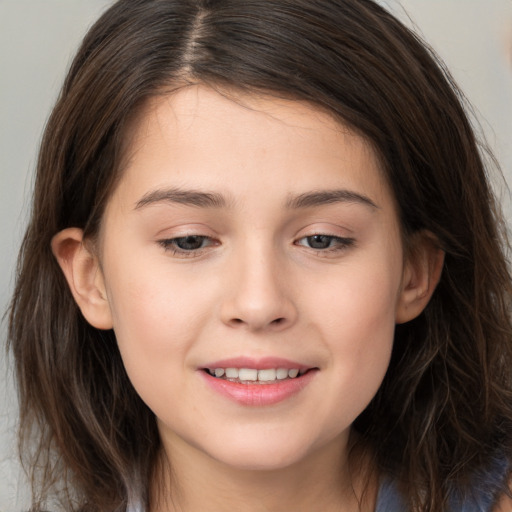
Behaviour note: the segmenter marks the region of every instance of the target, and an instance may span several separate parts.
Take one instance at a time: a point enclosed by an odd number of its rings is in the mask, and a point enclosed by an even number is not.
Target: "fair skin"
[[[512,512],[512,498],[508,496],[504,495],[499,502],[496,507],[495,512]],[[512,482],[510,482],[509,486],[512,490]]]
[[[348,448],[351,425],[376,393],[388,366],[395,324],[413,319],[424,309],[439,279],[443,256],[426,235],[417,237],[412,257],[405,258],[394,200],[372,149],[363,139],[311,106],[298,102],[238,95],[235,101],[204,86],[191,86],[151,101],[134,126],[126,167],[105,211],[98,242],[83,241],[81,229],[66,229],[54,237],[52,247],[84,316],[95,328],[115,330],[124,365],[136,390],[156,415],[164,451],[173,471],[165,476],[173,490],[173,501],[161,492],[154,512],[277,511],[356,511],[362,488],[362,475],[348,466]],[[254,371],[269,370],[273,383],[212,376],[213,371],[237,366]],[[372,511],[375,505],[376,486],[371,486],[361,510]],[[281,380],[275,376],[284,369],[293,372]]]

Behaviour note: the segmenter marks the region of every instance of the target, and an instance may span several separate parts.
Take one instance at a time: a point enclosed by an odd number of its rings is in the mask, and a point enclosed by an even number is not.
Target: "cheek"
[[[197,337],[202,324],[200,311],[207,308],[202,305],[206,299],[199,289],[192,284],[185,282],[169,272],[165,265],[149,262],[141,266],[138,258],[126,259],[122,262],[118,260],[116,265],[111,266],[107,286],[109,301],[112,313],[114,329],[122,357],[129,376],[137,387],[137,383],[143,387],[158,376],[165,380],[174,370],[182,368],[185,362],[185,356]]]
[[[359,265],[351,265],[341,269],[338,276],[326,276],[326,282],[313,284],[310,289],[316,290],[308,304],[316,310],[315,314],[322,317],[321,324],[343,339],[358,341],[353,348],[373,344],[373,340],[380,340],[384,331],[386,339],[394,329],[396,307],[400,291],[401,275],[400,270],[397,265],[381,263],[366,264],[363,260]]]
[[[366,407],[377,391],[387,370],[393,344],[395,325],[395,308],[399,292],[400,272],[389,272],[389,266],[374,267],[363,266],[359,268],[351,267],[350,273],[340,277],[338,286],[330,286],[329,293],[317,294],[315,304],[315,325],[321,326],[323,341],[330,353],[333,387],[338,390],[333,396],[333,402],[326,405],[343,416],[349,410],[352,421]],[[338,406],[343,402],[343,407]]]

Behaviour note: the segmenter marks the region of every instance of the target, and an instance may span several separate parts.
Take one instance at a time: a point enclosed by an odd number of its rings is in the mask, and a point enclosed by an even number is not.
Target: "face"
[[[394,328],[404,289],[404,261],[395,204],[374,152],[364,140],[322,113],[300,102],[239,96],[235,101],[199,85],[153,101],[139,120],[132,137],[129,162],[105,212],[99,246],[101,276],[110,316],[128,374],[137,392],[156,415],[164,445],[172,458],[174,451],[188,452],[237,468],[279,468],[288,466],[331,447],[345,447],[351,424],[374,396],[386,372],[392,346]]]

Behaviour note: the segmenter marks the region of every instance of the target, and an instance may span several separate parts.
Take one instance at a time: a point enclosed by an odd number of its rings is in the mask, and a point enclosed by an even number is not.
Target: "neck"
[[[340,440],[335,440],[301,461],[283,468],[268,470],[257,470],[228,466],[207,456],[185,444],[180,445],[174,442],[172,453],[164,451],[162,460],[159,485],[155,485],[152,512],[224,512],[231,509],[240,512],[281,512],[286,509],[301,512],[316,510],[324,512],[369,512],[374,510],[377,490],[376,476],[371,474],[368,457],[354,453],[349,462],[347,443],[340,447]]]

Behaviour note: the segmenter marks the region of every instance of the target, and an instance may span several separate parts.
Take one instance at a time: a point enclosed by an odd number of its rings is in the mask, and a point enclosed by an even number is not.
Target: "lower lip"
[[[272,405],[283,401],[297,394],[305,388],[312,380],[316,374],[318,370],[309,370],[308,372],[293,379],[285,379],[267,384],[244,384],[214,377],[204,371],[200,372],[208,386],[216,392],[242,405],[255,407]]]

